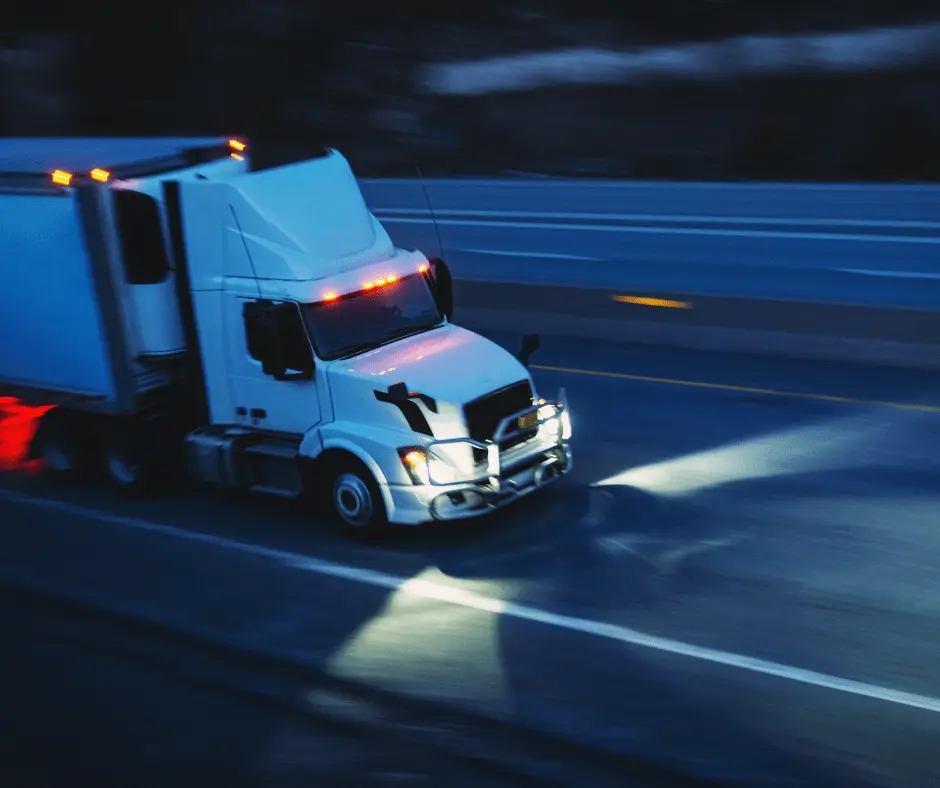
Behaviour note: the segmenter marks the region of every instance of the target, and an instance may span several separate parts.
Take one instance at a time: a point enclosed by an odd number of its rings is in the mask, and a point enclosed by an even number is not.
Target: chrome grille
[[[492,439],[499,424],[504,418],[516,412],[532,406],[534,402],[534,397],[531,384],[528,380],[523,380],[478,398],[465,405],[464,412],[469,436],[474,440],[482,442]],[[537,427],[531,429],[511,431],[500,443],[500,449],[505,450],[537,435]],[[474,460],[481,463],[486,457],[485,450],[474,449]]]

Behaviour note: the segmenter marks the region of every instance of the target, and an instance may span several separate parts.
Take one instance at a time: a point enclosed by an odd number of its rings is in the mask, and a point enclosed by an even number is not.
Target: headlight
[[[430,484],[432,477],[436,484],[447,484],[454,483],[459,480],[459,472],[444,460],[432,452],[430,461],[424,448],[418,447],[404,447],[398,449],[399,456],[407,473],[413,484],[420,485]]]
[[[554,405],[548,404],[543,404],[538,410],[537,414],[540,421],[540,427],[545,433],[553,438],[557,436],[561,427],[558,416],[558,412]]]
[[[568,439],[571,435],[570,415],[566,409],[559,408],[552,404],[548,404],[542,399],[540,402],[541,406],[538,411],[538,416],[541,423],[541,427],[547,435],[556,438],[560,435],[563,439]]]
[[[426,455],[422,449],[414,447],[405,447],[398,450],[401,461],[413,484],[419,485],[424,484],[429,484],[430,480]]]

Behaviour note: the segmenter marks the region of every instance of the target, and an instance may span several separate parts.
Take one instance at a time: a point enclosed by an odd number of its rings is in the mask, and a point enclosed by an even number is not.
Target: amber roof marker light
[[[247,151],[247,144],[236,139],[228,139],[228,145],[231,150],[230,156],[234,159],[241,161],[244,161],[244,155],[241,155]]]

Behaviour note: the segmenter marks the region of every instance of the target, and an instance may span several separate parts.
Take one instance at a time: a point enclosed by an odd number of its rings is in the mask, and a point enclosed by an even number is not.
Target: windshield
[[[335,300],[302,305],[301,309],[317,354],[322,360],[330,360],[366,351],[391,340],[433,328],[443,321],[425,276],[413,274],[381,287],[343,295]]]

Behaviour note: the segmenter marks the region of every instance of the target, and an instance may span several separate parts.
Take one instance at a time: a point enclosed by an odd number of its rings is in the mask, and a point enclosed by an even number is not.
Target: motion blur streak
[[[32,472],[38,470],[41,464],[39,460],[27,461],[26,457],[38,424],[38,419],[53,406],[29,406],[12,397],[0,397],[0,470],[22,470]]]
[[[921,25],[851,29],[828,33],[780,36],[750,35],[715,41],[643,48],[630,52],[591,47],[584,47],[487,58],[480,60],[437,64],[426,67],[422,82],[431,93],[470,95],[572,85],[639,84],[665,78],[695,80],[809,72],[842,74],[860,71],[899,69],[929,58],[936,50],[940,27]]]

